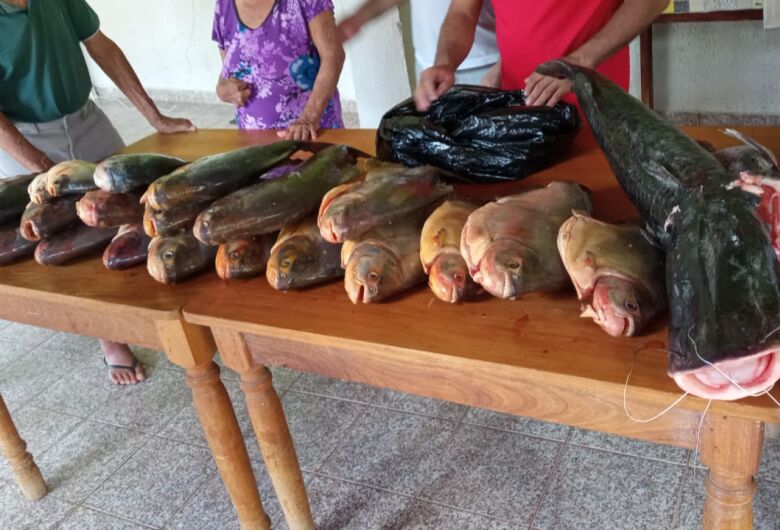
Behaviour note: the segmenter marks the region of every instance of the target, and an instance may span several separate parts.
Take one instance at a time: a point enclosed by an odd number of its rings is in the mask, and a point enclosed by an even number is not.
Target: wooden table
[[[624,384],[638,352],[628,392],[628,407],[635,418],[653,417],[681,396],[681,392],[666,374],[667,356],[662,350],[668,335],[663,322],[641,338],[619,339],[609,337],[591,321],[579,318],[580,309],[572,291],[551,295],[530,294],[519,301],[487,300],[455,306],[437,301],[425,287],[414,290],[383,304],[352,306],[339,282],[301,292],[277,293],[262,278],[207,285],[184,307],[184,317],[190,323],[210,327],[225,363],[240,373],[253,424],[275,488],[291,529],[314,528],[298,463],[279,398],[273,388],[267,365],[283,365],[294,369],[533,418],[687,448],[695,448],[700,424],[702,460],[711,469],[707,481],[705,528],[751,528],[752,506],[765,422],[780,422],[780,411],[767,397],[746,399],[735,403],[713,403],[702,423],[702,414],[708,402],[690,396],[657,420],[646,423],[629,420],[624,410]],[[560,179],[575,179],[592,189],[597,216],[614,222],[636,215],[588,133],[581,134],[572,158],[523,182],[484,187],[463,187],[461,191],[487,198]],[[368,151],[373,141],[372,131],[348,131],[328,137]],[[744,128],[746,132],[780,153],[780,129]],[[714,129],[689,129],[692,135],[720,147],[735,143]],[[221,147],[236,147],[226,143],[224,133],[212,133]]]

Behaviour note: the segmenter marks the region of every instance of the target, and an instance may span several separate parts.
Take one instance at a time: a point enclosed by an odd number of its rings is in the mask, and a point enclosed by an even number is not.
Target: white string
[[[700,451],[701,433],[704,422],[708,411],[711,405],[713,400],[709,400],[708,403],[703,412],[697,432],[696,444],[695,451],[693,458],[693,480],[697,479],[696,478],[696,463],[699,457]]]
[[[635,352],[632,366],[626,378],[623,395],[623,401],[624,411],[629,419],[637,423],[648,423],[656,420],[669,412],[685,398],[688,396],[688,392],[684,393],[665,409],[658,414],[650,418],[644,419],[635,417],[629,412],[627,402],[627,394],[630,378],[635,368],[639,352],[647,348],[641,348]],[[663,351],[665,350],[657,349]]]

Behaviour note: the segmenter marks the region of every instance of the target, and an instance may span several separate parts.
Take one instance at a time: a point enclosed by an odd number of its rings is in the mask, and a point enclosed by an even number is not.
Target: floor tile
[[[357,383],[331,378],[309,373],[302,373],[291,387],[293,390],[312,393],[337,398],[367,403],[371,401],[375,397],[379,390],[373,387]]]
[[[531,437],[510,432],[465,425],[451,437],[440,451],[438,465],[428,471],[428,475],[432,477],[436,474],[435,480],[429,480],[426,488],[420,490],[419,496],[450,506],[496,518],[527,524],[541,500],[544,484],[553,471],[553,464],[561,446],[559,442]]]
[[[35,347],[40,345],[56,333],[51,330],[18,323],[13,323],[1,329],[0,330],[0,339],[13,341],[19,344],[23,344],[31,347]]]
[[[176,365],[169,361],[165,353],[152,349],[136,346],[130,346],[135,357],[144,365],[148,377],[153,377],[154,373],[157,369],[163,369],[183,374],[184,370]]]
[[[509,431],[562,441],[565,439],[567,434],[570,429],[568,426],[523,417],[500,413],[484,409],[476,408],[469,408],[468,412],[464,418],[464,422],[471,424]]]
[[[68,435],[36,459],[52,494],[63,499],[78,502],[94,491],[148,440],[148,436],[137,431],[117,427],[87,420]]]
[[[195,410],[194,406],[188,406],[181,409],[172,420],[160,431],[160,435],[183,442],[207,447],[207,442]],[[222,381],[230,397],[242,432],[246,435],[253,433],[251,422],[243,392],[239,389],[239,383],[232,381]]]
[[[121,519],[83,507],[77,507],[69,512],[60,524],[56,528],[59,530],[141,530],[149,527]]]
[[[761,463],[759,471],[759,476],[766,479],[780,482],[780,439],[775,438],[765,437]]]
[[[24,343],[20,343],[12,340],[0,339],[0,368],[1,368],[16,360],[33,349],[34,348]]]
[[[94,338],[77,335],[73,334],[56,332],[43,343],[42,346],[56,351],[61,351],[76,354],[83,354],[95,356],[102,356],[103,354],[98,340]]]
[[[8,403],[22,404],[27,402],[62,378],[67,377],[72,369],[72,359],[60,352],[39,347],[21,355],[0,370],[0,386],[4,400]]]
[[[376,392],[374,398],[371,403],[372,405],[416,414],[422,414],[456,421],[460,421],[465,416],[468,411],[468,407],[454,403],[410,394],[383,389]]]
[[[308,488],[315,525],[318,530],[363,530],[370,529],[403,528],[403,516],[414,499],[369,487],[318,476],[313,478]]]
[[[483,516],[417,500],[403,516],[399,526],[405,530],[443,530],[447,529],[470,530],[518,530],[518,525],[504,521],[487,518]]]
[[[447,446],[459,424],[440,419],[377,408],[373,408],[359,416],[357,420],[322,467],[321,472],[331,476],[412,495],[428,490],[430,484],[438,482],[442,475],[449,472],[449,467],[444,460]]]
[[[49,495],[37,501],[30,501],[26,500],[16,485],[9,482],[0,482],[0,528],[16,530],[42,530],[52,528],[73,505],[72,504]]]
[[[85,355],[75,355],[71,352],[73,356],[69,362],[70,371],[67,377],[61,378],[32,400],[33,405],[55,411],[78,416],[87,417],[113,400],[113,396],[119,395],[129,388],[113,384],[109,379],[107,370],[101,358],[97,356]]]
[[[652,443],[597,432],[578,429],[574,429],[568,443],[634,456],[684,464],[688,462],[692,451],[682,448]]]
[[[12,324],[12,322],[10,321],[0,319],[0,329],[2,329]]]
[[[156,433],[164,429],[173,418],[184,408],[193,406],[190,390],[186,387],[183,376],[179,373],[165,370],[157,370],[146,380],[136,385],[123,387],[120,392],[111,393],[111,398],[95,411],[92,417],[98,420],[126,427],[131,427],[145,432]]]
[[[25,406],[13,413],[14,424],[27,445],[27,450],[33,457],[37,461],[42,454],[74,429],[83,420],[76,417],[61,414],[51,411],[43,410],[30,406]],[[0,478],[12,480],[12,472],[6,458],[0,457]]]
[[[95,508],[101,511],[140,522],[151,526],[160,527],[170,520],[194,493],[205,478],[204,470],[211,459],[208,449],[153,437],[104,483],[84,501],[85,506]]]
[[[316,470],[337,444],[346,434],[357,415],[364,414],[366,408],[362,405],[346,401],[338,400],[290,391],[283,397],[282,402],[296,450],[302,469],[309,470]]]
[[[753,506],[754,512],[754,530],[777,530],[780,526],[780,483],[763,480],[759,479]],[[676,530],[699,530],[702,526],[702,520],[703,508],[706,495],[704,482],[705,476],[702,472],[697,472],[695,479],[690,472],[683,490],[682,504]]]
[[[292,387],[293,384],[302,376],[302,372],[297,371],[281,366],[274,366],[270,368],[272,373],[274,388],[280,393]]]
[[[565,451],[533,526],[541,530],[560,530],[589,528],[650,529],[668,528],[671,524],[683,478],[686,471],[685,467],[664,462],[637,458],[576,446],[568,446]]]

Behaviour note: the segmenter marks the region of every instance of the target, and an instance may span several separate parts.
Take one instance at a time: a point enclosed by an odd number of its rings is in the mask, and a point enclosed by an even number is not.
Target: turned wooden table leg
[[[26,449],[26,443],[19,434],[4,401],[0,395],[0,445],[11,466],[13,474],[25,497],[30,500],[37,500],[45,496],[47,492],[47,488],[40,471],[32,456]]]
[[[192,391],[194,406],[223,482],[239,517],[241,528],[247,530],[267,530],[271,529],[270,520],[263,508],[251,464],[240,428],[229,396],[221,381],[219,368],[213,361],[215,347],[211,335],[207,329],[179,321],[160,321],[157,326],[166,352],[170,361],[186,369],[186,381]]]
[[[272,377],[269,369],[253,361],[241,334],[228,330],[212,329],[222,358],[226,365],[238,372],[241,377],[241,387],[246,397],[249,413],[269,474],[289,527],[293,530],[311,530],[315,528],[300,467],[284,413],[280,400],[272,384]]]
[[[707,497],[705,503],[703,527],[707,530],[749,530],[753,528],[753,512],[752,505],[756,487],[755,477],[759,468],[764,432],[764,423],[757,421],[719,415],[714,415],[707,418],[702,436],[702,462],[710,469],[706,481]]]

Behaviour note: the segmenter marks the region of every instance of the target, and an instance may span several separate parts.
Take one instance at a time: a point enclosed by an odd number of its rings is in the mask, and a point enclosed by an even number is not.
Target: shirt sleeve
[[[334,10],[334,6],[332,0],[302,0],[303,13],[307,24],[311,22],[316,16],[327,10],[333,12]]]
[[[64,0],[64,4],[77,38],[81,41],[85,41],[95,35],[100,28],[100,21],[98,16],[85,0]]]
[[[224,18],[225,18],[223,2],[222,0],[216,0],[212,31],[212,40],[217,43],[218,47],[224,50],[226,47],[224,25]]]

